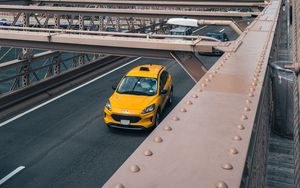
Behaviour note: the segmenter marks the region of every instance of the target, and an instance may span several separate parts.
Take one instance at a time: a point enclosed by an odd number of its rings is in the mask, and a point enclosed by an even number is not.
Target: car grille
[[[122,120],[129,120],[131,124],[132,123],[136,123],[140,121],[141,119],[140,117],[136,116],[129,116],[114,114],[111,115],[114,120],[120,122]]]

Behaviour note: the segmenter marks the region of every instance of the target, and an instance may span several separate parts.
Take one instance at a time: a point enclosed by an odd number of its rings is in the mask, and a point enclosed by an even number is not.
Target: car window
[[[157,90],[157,79],[155,78],[137,77],[132,76],[128,76],[123,78],[117,90],[118,93],[122,94],[126,94],[141,95],[152,96],[156,94]]]
[[[163,71],[161,74],[160,79],[160,88],[163,89],[164,89],[166,83],[168,78],[168,72],[167,71]]]

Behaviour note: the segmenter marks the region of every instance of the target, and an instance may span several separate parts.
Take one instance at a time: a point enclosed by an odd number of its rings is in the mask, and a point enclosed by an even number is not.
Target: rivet
[[[175,116],[172,118],[172,120],[177,121],[179,120],[179,117]]]
[[[213,74],[209,74],[209,77],[212,78],[215,76]]]
[[[241,118],[243,120],[247,120],[248,119],[247,115],[242,115]]]
[[[254,87],[250,87],[249,89],[252,93],[253,91],[254,93],[255,89]]]
[[[198,98],[198,96],[199,95],[196,94],[192,95],[192,98]]]
[[[245,107],[244,109],[245,111],[249,111],[252,110],[248,107]]]
[[[216,184],[216,188],[228,188],[228,186],[225,182],[221,181]]]
[[[154,153],[150,150],[145,150],[144,153],[145,156],[152,156],[153,154]]]
[[[238,141],[241,140],[243,139],[239,136],[237,135],[233,137],[233,141],[234,140]]]
[[[246,128],[241,124],[240,123],[237,127],[238,129],[243,130]]]
[[[254,95],[254,93],[252,92],[248,94],[249,97],[253,97]]]
[[[199,88],[198,90],[197,88],[197,92],[202,92],[203,90]]]
[[[140,170],[140,169],[138,165],[135,164],[130,166],[130,171],[134,173],[141,171]]]
[[[251,100],[247,99],[246,102],[247,104],[251,104],[253,102]]]
[[[172,127],[170,126],[165,126],[164,129],[166,131],[171,131],[172,129]]]
[[[181,108],[180,111],[182,112],[186,112],[188,111],[184,108]]]
[[[223,63],[220,63],[220,66],[223,66]]]
[[[193,104],[192,101],[188,100],[186,103],[186,104],[191,105]]]
[[[257,86],[257,83],[256,82],[252,82],[252,86]]]
[[[206,83],[202,83],[201,85],[202,87],[206,87]]]
[[[126,187],[122,184],[117,184],[113,187],[116,188],[124,188]]]
[[[219,72],[216,70],[214,70],[213,73],[216,74]]]
[[[262,69],[262,66],[258,65],[256,69],[257,72],[260,73]]]
[[[257,78],[253,78],[253,81],[258,82],[260,80]]]
[[[210,82],[210,79],[208,78],[205,79],[206,82]]]
[[[262,65],[264,61],[264,57],[260,57],[259,61]]]
[[[234,155],[238,154],[238,150],[235,148],[230,148],[229,153]]]
[[[159,143],[163,142],[163,139],[161,137],[157,136],[154,138],[154,142]]]
[[[226,170],[232,170],[233,168],[233,167],[230,163],[226,163],[222,165],[222,168]]]
[[[220,69],[219,65],[217,68],[216,66],[216,70],[219,70]]]

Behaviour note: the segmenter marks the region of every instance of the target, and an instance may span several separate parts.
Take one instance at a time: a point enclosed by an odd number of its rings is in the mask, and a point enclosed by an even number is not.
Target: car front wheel
[[[173,89],[171,89],[169,97],[168,103],[170,106],[173,102]]]
[[[160,114],[159,109],[157,113],[156,112],[155,120],[154,127],[158,126],[160,122]]]

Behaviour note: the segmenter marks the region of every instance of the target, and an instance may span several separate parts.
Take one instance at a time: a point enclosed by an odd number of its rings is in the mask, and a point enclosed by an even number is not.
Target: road
[[[0,179],[8,174],[19,166],[25,166],[25,169],[3,184],[3,187],[26,187],[30,188],[39,187],[100,187],[126,159],[145,138],[150,132],[114,131],[109,131],[102,121],[103,116],[102,111],[107,99],[112,93],[111,85],[117,83],[124,74],[133,67],[139,65],[147,63],[155,63],[168,66],[169,72],[173,75],[174,81],[174,89],[175,99],[172,109],[189,90],[194,84],[187,74],[183,72],[179,65],[173,61],[169,60],[160,60],[142,59],[94,82],[22,117],[0,128]]]
[[[169,60],[156,60],[143,58],[108,75],[65,96],[54,101],[0,128],[0,186],[4,188],[15,187],[30,188],[43,187],[100,187],[118,168],[147,136],[149,132],[126,131],[122,130],[111,131],[106,127],[102,121],[103,116],[102,110],[108,98],[113,92],[111,86],[117,83],[124,74],[132,68],[138,65],[149,63],[161,64],[167,66],[169,71],[173,75],[174,85],[174,104],[166,110],[164,115],[173,108],[192,87],[194,83],[175,61]],[[16,169],[23,166],[25,168],[1,185],[1,180]],[[203,56],[203,60],[210,66],[214,63],[217,57]]]

